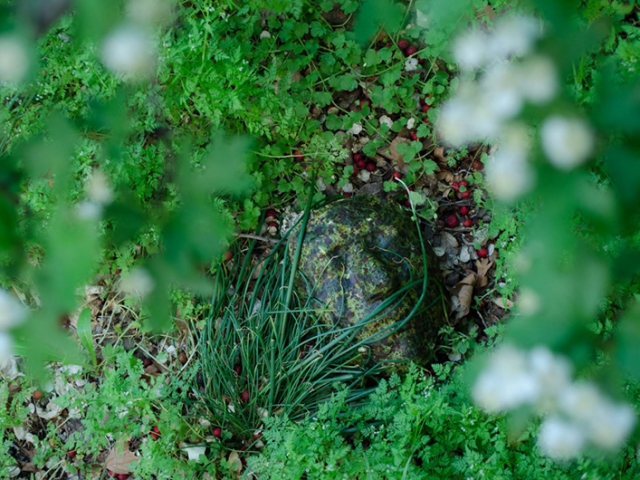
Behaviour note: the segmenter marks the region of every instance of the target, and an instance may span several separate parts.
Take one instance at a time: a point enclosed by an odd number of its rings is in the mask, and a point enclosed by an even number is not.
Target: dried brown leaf
[[[474,285],[477,279],[477,274],[474,272],[470,272],[464,279],[459,282],[450,290],[452,305],[452,315],[454,324],[469,313],[473,296]]]
[[[490,259],[487,258],[479,260],[475,262],[477,270],[477,276],[478,276],[475,287],[480,288],[487,286],[488,281],[487,274],[490,269],[493,265],[494,262]]]
[[[397,146],[401,143],[411,144],[409,140],[403,137],[397,136],[391,143],[388,148],[383,148],[378,151],[378,153],[386,158],[395,162],[401,170],[405,167],[404,157],[397,152]]]
[[[132,462],[140,460],[134,453],[129,450],[129,442],[119,441],[110,451],[105,461],[105,468],[117,474],[127,474],[131,473],[129,466]]]

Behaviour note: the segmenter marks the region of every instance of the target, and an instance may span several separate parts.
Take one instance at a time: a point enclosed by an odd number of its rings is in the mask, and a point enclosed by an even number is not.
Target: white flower
[[[417,58],[412,57],[405,60],[405,71],[410,72],[418,70],[419,66],[419,63]]]
[[[126,12],[128,17],[135,22],[152,25],[163,24],[170,20],[172,14],[172,10],[174,6],[174,0],[129,0],[126,7]]]
[[[571,382],[572,365],[564,358],[558,355],[554,355],[547,347],[536,347],[529,352],[529,364],[532,372],[536,377],[541,389],[541,397],[538,401],[538,409],[545,410],[555,409],[556,405],[556,400],[558,393],[568,386]]]
[[[155,287],[153,279],[149,273],[144,268],[136,267],[123,277],[120,283],[120,288],[123,292],[134,296],[143,297],[149,294]]]
[[[531,288],[523,287],[521,290],[517,300],[518,309],[521,314],[529,316],[534,314],[538,312],[540,307],[540,298],[538,294],[534,292]]]
[[[453,48],[453,54],[456,61],[462,70],[474,70],[479,68],[484,65],[487,60],[487,56],[489,43],[489,38],[487,34],[482,31],[477,29],[473,29],[466,32],[456,38]]]
[[[380,125],[386,125],[391,129],[393,125],[393,120],[389,117],[385,115],[382,115],[379,119]]]
[[[546,455],[557,460],[568,460],[574,458],[579,455],[584,445],[585,441],[584,435],[580,429],[572,423],[563,420],[557,417],[549,417],[543,421],[538,436],[538,445],[541,451]]]
[[[554,62],[546,56],[538,55],[527,60],[518,67],[520,89],[524,98],[535,104],[542,104],[547,102],[554,98],[558,91],[559,87],[558,73]]]
[[[263,30],[260,34],[260,38],[263,39],[267,38],[271,38],[271,35],[269,31]]]
[[[587,430],[590,440],[599,447],[610,450],[615,450],[621,447],[634,428],[636,421],[636,412],[631,406],[624,404],[616,404],[607,399],[604,399],[593,412],[587,423]]]
[[[113,196],[108,179],[104,173],[100,170],[94,170],[86,182],[85,189],[88,198],[93,202],[104,205],[109,204],[112,200]]]
[[[27,48],[24,42],[16,36],[11,34],[0,35],[0,82],[12,84],[20,82],[25,76],[29,69],[29,56]]]
[[[577,118],[570,118],[557,115],[546,118],[542,126],[541,133],[542,146],[545,153],[552,164],[558,168],[564,170],[569,170],[583,163],[588,159],[592,152],[594,147],[594,138],[592,130],[584,120]]]
[[[493,111],[495,115],[502,119],[511,118],[518,114],[522,108],[523,100],[521,92],[521,78],[516,68],[510,63],[497,63],[491,67],[489,71],[482,77],[480,94],[485,100],[489,109]]]
[[[535,172],[527,161],[530,142],[526,126],[522,124],[512,124],[502,132],[500,144],[495,152],[489,159],[486,166],[485,172],[488,185],[495,197],[506,202],[511,202],[531,190],[535,182]]]
[[[499,59],[504,59],[511,56],[523,56],[530,52],[534,43],[541,34],[541,28],[539,22],[532,18],[516,15],[512,15],[503,17],[496,22],[496,27],[490,38],[488,49],[493,57]]]
[[[525,353],[511,346],[504,345],[497,348],[489,360],[488,364],[478,377],[473,387],[472,392],[474,400],[479,407],[490,413],[496,413],[508,410],[526,404],[534,403],[540,397],[540,386],[536,378],[529,369]]]
[[[88,200],[86,200],[81,202],[76,205],[76,214],[78,218],[89,221],[100,220],[102,214],[103,208],[101,204]]]
[[[103,44],[102,53],[102,59],[105,65],[113,72],[129,78],[142,77],[151,75],[154,71],[156,58],[153,43],[151,39],[142,29],[125,25],[110,33]]]
[[[0,371],[10,370],[14,353],[13,346],[13,342],[12,337],[8,333],[0,331]]]
[[[410,130],[414,128],[416,120],[416,119],[412,117],[407,120],[406,128]]]
[[[0,289],[0,330],[4,330],[12,328],[22,323],[25,319],[27,315],[27,310],[16,298],[4,289]]]
[[[560,406],[565,413],[576,421],[585,431],[589,439],[595,444],[603,448],[612,450],[620,447],[631,432],[636,422],[636,413],[628,404],[617,404],[605,397],[595,385],[587,382],[581,382],[569,386],[561,391],[559,398]]]

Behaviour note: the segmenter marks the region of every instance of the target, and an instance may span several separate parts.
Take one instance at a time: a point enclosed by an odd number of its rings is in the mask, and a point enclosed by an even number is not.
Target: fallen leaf
[[[404,157],[397,152],[397,147],[400,143],[404,143],[408,144],[412,143],[407,139],[399,136],[397,136],[391,143],[388,148],[383,148],[378,151],[379,154],[386,158],[395,162],[401,170],[405,167]]]
[[[129,450],[129,442],[119,441],[110,451],[105,461],[105,468],[117,474],[127,474],[131,473],[129,466],[132,463],[139,460],[139,459],[134,453]]]
[[[477,279],[477,274],[474,272],[470,272],[464,279],[459,282],[450,290],[452,305],[452,312],[454,324],[469,313],[471,304],[473,297],[473,291],[475,283]]]
[[[497,297],[499,298],[494,298],[492,301],[495,305],[503,309],[507,309],[507,310],[512,308],[514,304],[511,300],[501,297]]]
[[[490,269],[493,265],[493,261],[491,259],[485,258],[486,259],[476,260],[475,265],[476,265],[477,273],[478,278],[476,282],[476,287],[481,288],[487,285],[488,281],[487,274]]]
[[[382,182],[373,182],[371,183],[367,183],[362,186],[356,193],[357,196],[362,194],[369,195],[376,195],[383,191],[383,186]]]
[[[242,462],[237,451],[232,451],[229,455],[227,460],[228,460],[230,471],[238,475],[242,468]]]

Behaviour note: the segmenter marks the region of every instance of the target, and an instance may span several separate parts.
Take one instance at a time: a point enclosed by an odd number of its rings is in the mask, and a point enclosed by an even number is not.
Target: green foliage
[[[451,377],[446,373],[442,377],[447,383],[439,383],[413,369],[402,381],[396,375],[383,382],[370,397],[370,403],[354,408],[346,402],[346,392],[338,393],[314,415],[294,424],[286,416],[267,419],[263,436],[267,447],[260,454],[248,458],[248,466],[262,478],[291,478],[328,479],[335,478],[424,479],[457,479],[476,478],[533,479],[599,478],[603,479],[630,478],[640,473],[635,465],[635,452],[631,447],[612,464],[605,458],[583,457],[574,465],[556,464],[542,457],[535,446],[534,425],[519,431],[504,417],[489,417],[480,412],[466,395],[462,371]]]

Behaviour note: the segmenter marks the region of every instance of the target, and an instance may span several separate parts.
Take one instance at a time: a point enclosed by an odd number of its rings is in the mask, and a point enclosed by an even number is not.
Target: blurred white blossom
[[[473,398],[479,407],[490,413],[498,413],[528,405],[546,416],[539,431],[538,446],[549,457],[560,460],[571,459],[580,454],[584,446],[588,444],[608,450],[616,450],[622,446],[636,425],[636,412],[630,405],[613,401],[605,396],[596,385],[585,381],[573,382],[572,377],[572,366],[568,360],[551,352],[545,347],[537,347],[528,351],[521,350],[509,345],[501,345],[490,357],[486,366],[477,378],[472,390]]]
[[[18,36],[11,34],[5,34],[0,36],[0,82],[5,83],[14,84],[20,82],[26,75],[29,69],[29,53],[26,45]]]
[[[10,369],[14,353],[13,344],[13,340],[10,334],[0,331],[0,371],[4,371]]]
[[[362,132],[363,128],[359,123],[354,123],[349,131],[350,133],[354,135],[358,135]]]
[[[7,291],[3,289],[0,289],[0,330],[6,330],[14,327],[22,323],[26,319],[27,311],[25,307],[12,295]]]
[[[487,56],[489,43],[489,36],[484,32],[478,29],[474,29],[466,32],[457,37],[454,43],[453,50],[454,58],[462,70],[474,70],[483,66],[488,60]]]
[[[126,7],[127,16],[133,21],[143,24],[154,25],[164,24],[170,20],[175,2],[175,0],[129,0]]]
[[[475,402],[484,410],[490,413],[499,413],[519,406],[523,404],[529,404],[535,402],[540,394],[540,387],[535,377],[528,367],[526,353],[511,346],[504,345],[497,348],[490,358],[488,364],[478,377],[473,387],[472,394]]]
[[[109,185],[108,177],[100,170],[94,170],[88,179],[85,185],[85,190],[88,197],[91,201],[99,204],[106,205],[112,201],[113,197],[113,193]]]
[[[120,288],[124,293],[135,296],[143,297],[149,294],[155,287],[153,279],[149,273],[143,268],[139,267],[135,267],[126,275],[122,279],[120,283]]]
[[[490,156],[486,166],[486,178],[489,188],[496,197],[504,201],[510,202],[520,197],[531,190],[535,182],[535,172],[528,162],[527,158],[530,147],[530,139],[526,125],[519,123],[513,123],[504,128],[500,136],[500,142],[494,154]]]
[[[564,170],[569,170],[583,163],[588,159],[592,152],[594,147],[594,135],[589,125],[582,119],[555,115],[547,118],[544,122],[541,129],[541,135],[542,145],[544,152],[552,164],[558,168]]]
[[[558,92],[559,88],[559,80],[557,70],[555,64],[549,57],[538,55],[528,59],[518,66],[519,82],[519,88],[522,95],[525,99],[535,104],[543,104],[553,99]]]
[[[489,69],[480,81],[480,90],[478,93],[484,97],[490,108],[500,119],[508,119],[513,117],[519,113],[523,104],[523,97],[521,91],[521,77],[515,65],[511,63],[497,63]]]
[[[497,20],[495,28],[490,37],[490,43],[489,50],[493,58],[498,59],[505,59],[511,56],[523,56],[529,53],[532,49],[536,40],[539,38],[542,32],[540,22],[532,17],[517,15],[508,15]]]
[[[104,42],[102,50],[102,59],[105,65],[114,73],[122,75],[127,78],[146,77],[150,76],[154,72],[156,61],[156,55],[153,41],[149,35],[142,29],[131,25],[124,25],[110,33]]]
[[[558,460],[569,460],[579,455],[585,443],[585,439],[581,430],[573,424],[554,416],[545,419],[542,424],[538,436],[538,445],[542,452],[551,458]]]
[[[419,66],[419,63],[417,58],[412,57],[405,60],[405,71],[410,72],[418,70]]]

